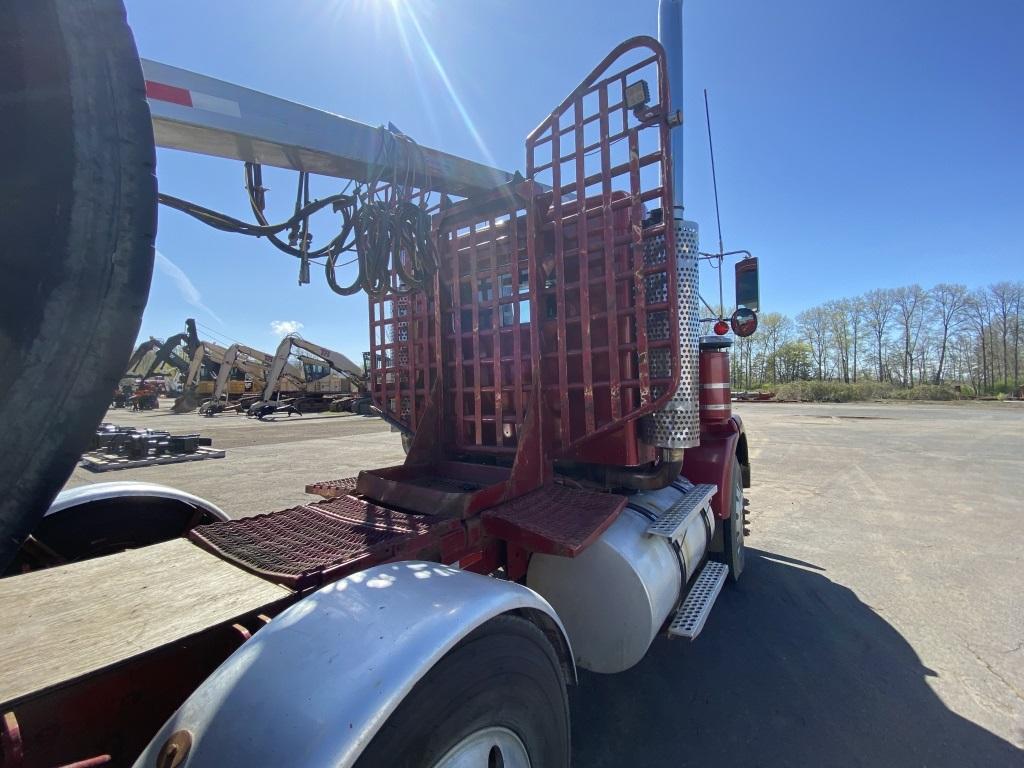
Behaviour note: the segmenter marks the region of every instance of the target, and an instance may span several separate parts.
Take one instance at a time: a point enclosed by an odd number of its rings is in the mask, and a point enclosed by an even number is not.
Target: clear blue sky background
[[[710,91],[726,249],[746,247],[762,258],[762,310],[793,313],[826,299],[907,283],[964,282],[971,286],[1024,277],[1024,6],[1019,0],[943,1],[939,0],[688,0],[685,13],[686,215],[701,222],[704,249],[715,248],[714,214],[701,89]],[[426,145],[480,160],[486,158],[408,19],[406,52],[390,0],[224,0],[220,2],[128,0],[129,17],[142,55],[378,125],[389,120]],[[524,167],[523,138],[616,43],[633,34],[657,34],[655,0],[405,0],[433,49],[496,165],[511,170]],[[312,285],[298,287],[296,262],[262,241],[216,232],[177,212],[161,209],[158,247],[161,253],[141,333],[164,337],[181,330],[185,316],[195,315],[206,337],[236,339],[271,351],[277,341],[271,321],[300,321],[304,337],[354,356],[367,349],[365,296],[344,299],[331,294],[315,266]],[[161,190],[248,218],[240,164],[160,149],[157,168]],[[287,218],[295,191],[292,175],[270,175],[272,218]],[[313,188],[320,196],[338,188],[331,180]],[[716,293],[705,274],[705,294]],[[322,223],[314,234],[329,235]]]

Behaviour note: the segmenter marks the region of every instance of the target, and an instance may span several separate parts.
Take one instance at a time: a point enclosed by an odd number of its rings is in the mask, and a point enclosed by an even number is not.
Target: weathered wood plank
[[[242,571],[182,538],[144,548],[0,580],[0,704],[25,697],[190,636],[289,596],[289,590]]]

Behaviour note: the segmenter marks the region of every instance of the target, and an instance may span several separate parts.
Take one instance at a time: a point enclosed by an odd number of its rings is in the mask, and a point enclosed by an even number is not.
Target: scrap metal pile
[[[107,454],[119,454],[131,459],[137,459],[165,454],[195,453],[200,446],[212,446],[212,439],[202,437],[198,434],[174,435],[164,431],[122,426],[102,422],[97,429],[90,449]]]
[[[213,439],[197,434],[173,435],[167,431],[137,428],[101,422],[95,433],[89,449],[82,457],[82,466],[95,471],[101,471],[209,458],[222,458],[225,452],[211,449]]]

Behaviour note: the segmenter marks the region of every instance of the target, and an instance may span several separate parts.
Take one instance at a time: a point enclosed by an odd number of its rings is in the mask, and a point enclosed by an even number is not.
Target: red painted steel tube
[[[731,399],[729,355],[727,351],[705,349],[700,352],[699,364],[700,376],[700,393],[699,397],[701,422],[707,424],[728,421],[731,417]]]

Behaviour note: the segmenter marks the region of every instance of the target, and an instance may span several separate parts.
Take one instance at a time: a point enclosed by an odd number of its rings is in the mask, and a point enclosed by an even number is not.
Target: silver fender
[[[134,481],[114,481],[85,485],[61,491],[47,510],[44,517],[75,507],[113,498],[163,498],[182,502],[206,511],[222,522],[230,517],[218,507],[205,499],[171,487],[153,483]]]
[[[154,766],[161,747],[174,732],[187,728],[193,741],[186,766],[218,768],[228,765],[351,766],[413,686],[467,634],[494,617],[515,611],[538,624],[547,633],[566,667],[569,681],[576,677],[565,631],[551,606],[535,592],[523,586],[429,562],[410,561],[380,565],[324,587],[285,610],[234,653],[182,704],[135,763],[138,768]]]

